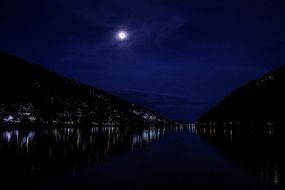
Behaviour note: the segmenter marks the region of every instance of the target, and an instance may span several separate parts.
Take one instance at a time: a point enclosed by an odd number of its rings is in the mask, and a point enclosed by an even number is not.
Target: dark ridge
[[[241,123],[250,124],[268,124],[270,125],[276,123],[280,124],[284,123],[285,114],[284,110],[285,106],[285,64],[277,69],[265,75],[259,79],[251,81],[246,84],[228,96],[223,99],[220,103],[202,115],[198,120],[199,123],[218,123],[237,124]]]
[[[0,100],[0,123],[33,123],[76,124],[126,124],[130,123],[134,124],[155,123],[164,123],[169,122],[165,118],[150,110],[131,103],[98,89],[64,77],[48,70],[38,65],[33,64],[19,58],[0,51],[0,83],[1,87]]]

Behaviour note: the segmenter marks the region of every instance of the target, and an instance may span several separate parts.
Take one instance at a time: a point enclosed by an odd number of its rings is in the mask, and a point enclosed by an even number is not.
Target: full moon
[[[123,40],[127,39],[127,33],[125,31],[121,31],[117,33],[117,36],[119,40]]]

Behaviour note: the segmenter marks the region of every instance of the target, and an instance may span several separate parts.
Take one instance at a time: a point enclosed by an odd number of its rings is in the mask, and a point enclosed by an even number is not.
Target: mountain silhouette
[[[0,123],[25,123],[70,124],[119,124],[166,123],[167,119],[152,111],[143,107],[131,103],[98,89],[64,77],[59,75],[40,66],[28,62],[20,58],[8,54],[0,50],[0,83],[1,87],[0,100]]]
[[[284,110],[285,106],[285,64],[279,68],[265,75],[259,79],[251,81],[246,84],[239,89],[235,91],[231,94],[223,99],[220,103],[205,113],[198,119],[198,123],[216,123],[237,124],[241,123],[250,124],[271,124],[275,123],[280,124],[284,123],[285,114]]]

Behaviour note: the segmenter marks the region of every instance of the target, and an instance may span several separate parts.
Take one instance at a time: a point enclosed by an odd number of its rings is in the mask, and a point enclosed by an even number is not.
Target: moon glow
[[[128,35],[127,34],[125,31],[120,31],[117,33],[117,37],[118,39],[124,41],[122,40],[126,40]]]

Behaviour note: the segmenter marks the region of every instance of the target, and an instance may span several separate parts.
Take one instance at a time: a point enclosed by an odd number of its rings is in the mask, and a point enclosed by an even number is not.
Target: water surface
[[[193,126],[161,127],[150,126],[146,127],[123,126],[119,127],[61,128],[29,129],[21,129],[1,130],[0,135],[0,160],[1,182],[2,186],[7,185],[12,189],[18,187],[34,189],[91,189],[139,189],[274,189],[282,188],[281,165],[278,165],[278,153],[270,151],[276,148],[278,143],[272,143],[261,140],[262,144],[255,142],[253,147],[249,140],[234,131],[223,133],[207,128],[201,128],[197,129]],[[260,150],[264,151],[262,155],[258,154]],[[260,136],[256,135],[254,139]]]

